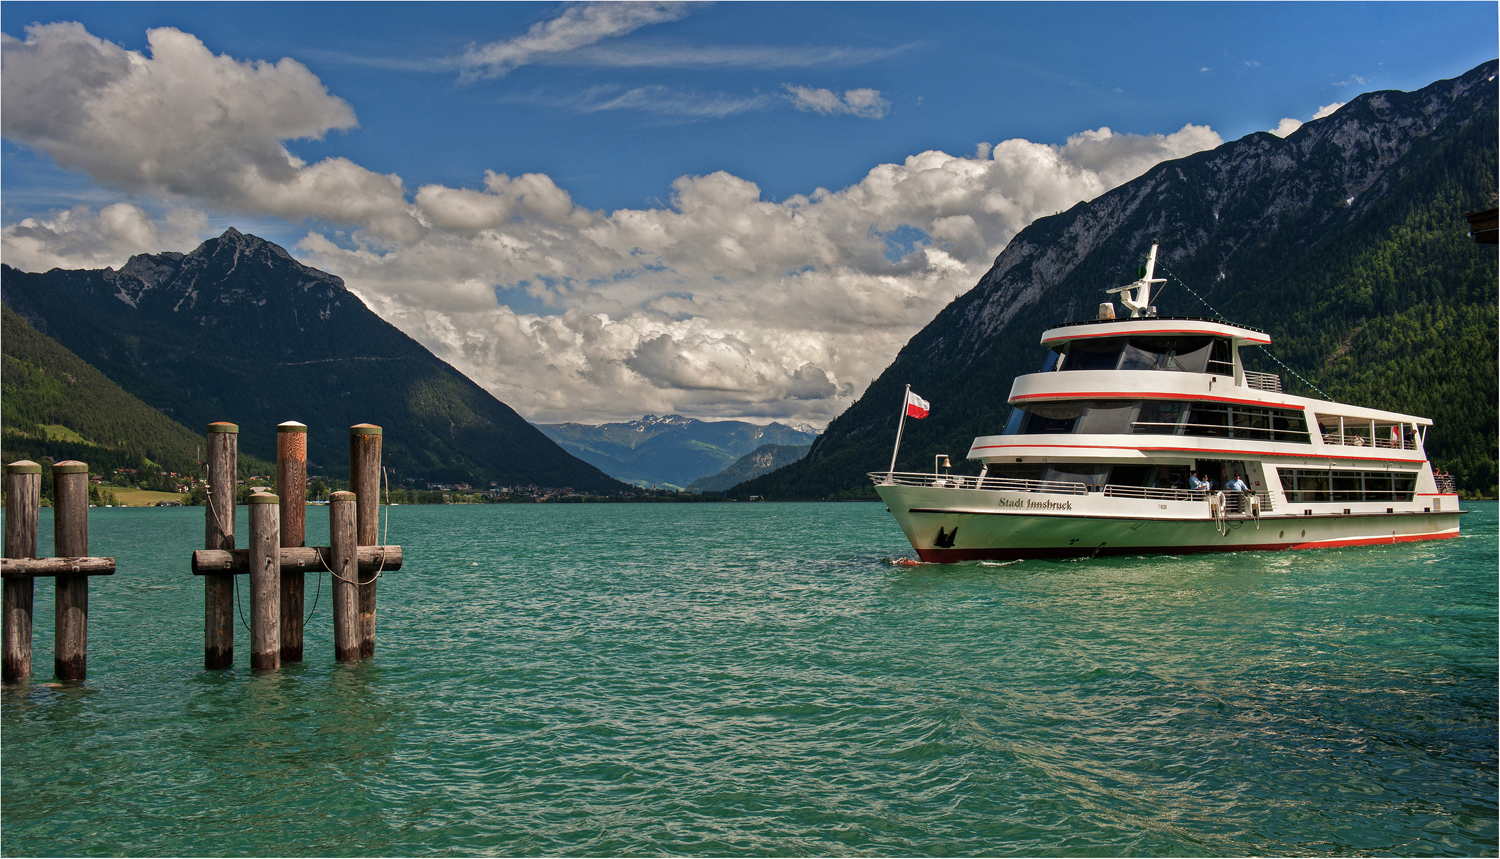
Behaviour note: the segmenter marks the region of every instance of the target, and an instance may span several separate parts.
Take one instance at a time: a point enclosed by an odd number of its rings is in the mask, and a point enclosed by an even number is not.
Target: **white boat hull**
[[[1280,512],[1253,517],[1234,513],[1215,521],[1205,502],[1108,497],[1101,494],[1053,494],[891,484],[875,487],[922,560],[931,562],[1076,557],[1100,555],[1302,549],[1384,544],[1453,537],[1459,535],[1459,499],[1452,495],[1405,504],[1374,503],[1301,505],[1313,511]]]

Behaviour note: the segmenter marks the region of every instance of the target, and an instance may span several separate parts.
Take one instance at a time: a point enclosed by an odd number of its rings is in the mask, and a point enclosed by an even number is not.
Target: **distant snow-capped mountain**
[[[569,452],[615,478],[638,485],[683,488],[699,478],[717,475],[743,456],[764,445],[809,445],[818,433],[807,426],[794,427],[776,422],[762,426],[743,421],[707,421],[676,415],[647,415],[638,420],[597,425],[573,423],[537,424],[537,428]]]

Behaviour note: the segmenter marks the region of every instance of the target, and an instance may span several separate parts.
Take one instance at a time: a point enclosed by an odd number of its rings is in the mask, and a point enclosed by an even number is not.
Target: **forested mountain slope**
[[[802,462],[735,487],[734,495],[760,494],[775,498],[874,497],[864,473],[887,468],[905,383],[933,403],[931,418],[909,424],[897,470],[929,468],[935,452],[962,457],[975,436],[1001,430],[1014,376],[1039,370],[1043,328],[1092,316],[1108,288],[1131,282],[1154,237],[1162,240],[1158,275],[1170,278],[1154,301],[1162,315],[1215,316],[1267,330],[1274,340],[1269,352],[1332,399],[1432,417],[1428,454],[1468,491],[1492,491],[1496,483],[1497,255],[1494,245],[1477,245],[1468,237],[1464,213],[1496,205],[1497,64],[1492,61],[1454,80],[1441,81],[1414,93],[1380,92],[1358,96],[1329,117],[1307,123],[1285,140],[1263,132],[1154,168],[1136,180],[1058,215],[1036,221],[1015,237],[975,288],[949,305],[904,347],[890,367],[824,432]],[[1322,396],[1276,362],[1247,349],[1252,368],[1281,374],[1289,392]]]
[[[108,473],[120,468],[146,469],[151,462],[178,474],[197,474],[202,438],[119,388],[100,372],[54,340],[42,334],[7,307],[0,307],[3,370],[0,374],[0,422],[3,426],[3,461],[79,459],[88,463],[93,474]]]

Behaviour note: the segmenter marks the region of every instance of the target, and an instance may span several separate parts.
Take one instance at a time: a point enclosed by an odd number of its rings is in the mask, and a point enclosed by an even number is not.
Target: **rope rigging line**
[[[1174,281],[1185,289],[1211,311],[1216,318],[1223,322],[1231,324],[1227,318],[1223,316],[1220,312],[1194,291],[1163,263],[1159,263],[1162,270]]]
[[[244,617],[239,595],[238,586],[238,576],[231,576],[235,595],[236,606],[243,626],[247,633],[252,633],[251,629]]]
[[[1163,263],[1160,267],[1170,278],[1196,298],[1213,313],[1214,317],[1227,324],[1234,324],[1201,296],[1194,291]],[[1307,379],[1287,365],[1274,355],[1269,348],[1262,347],[1262,352],[1286,372],[1306,385],[1326,400],[1333,399]]]
[[[304,618],[303,627],[305,629],[316,612],[317,607],[321,592],[321,577],[315,577],[317,581],[317,590],[315,593],[315,601],[310,611]]]

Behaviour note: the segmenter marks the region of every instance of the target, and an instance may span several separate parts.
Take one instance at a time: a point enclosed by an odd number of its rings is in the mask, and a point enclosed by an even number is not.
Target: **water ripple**
[[[404,507],[393,510],[392,540],[406,546],[407,567],[381,580],[378,659],[351,667],[333,664],[327,598],[308,626],[308,661],[260,676],[245,669],[201,671],[202,583],[186,572],[201,510],[94,510],[93,545],[119,558],[120,574],[98,582],[91,600],[90,682],[81,689],[34,683],[3,689],[3,846],[9,855],[1099,855],[1467,855],[1496,853],[1496,505],[1477,505],[1460,541],[1318,552],[917,566],[880,504]],[[38,583],[35,666],[50,675],[50,585]],[[326,541],[326,525],[310,520],[310,542]]]

